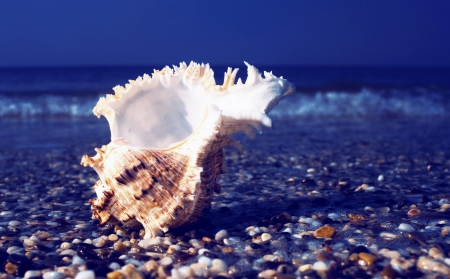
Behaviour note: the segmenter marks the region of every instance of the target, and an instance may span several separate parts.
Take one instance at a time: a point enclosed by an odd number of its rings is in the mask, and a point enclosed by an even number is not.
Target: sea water
[[[363,117],[443,117],[450,116],[450,68],[414,67],[346,67],[266,66],[255,65],[261,72],[270,71],[277,76],[282,76],[297,86],[296,93],[283,101],[270,113],[280,117],[289,116],[312,117]],[[55,118],[59,119],[92,117],[92,110],[100,96],[113,93],[112,88],[117,85],[123,85],[131,79],[135,79],[145,73],[151,74],[154,69],[160,69],[164,66],[107,67],[70,67],[48,68],[0,68],[0,118],[5,119]],[[221,84],[226,67],[212,65],[217,84]],[[245,83],[246,73],[246,66],[241,66],[238,75]]]

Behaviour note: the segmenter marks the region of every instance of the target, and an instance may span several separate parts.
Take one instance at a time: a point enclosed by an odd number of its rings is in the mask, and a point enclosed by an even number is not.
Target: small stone
[[[108,273],[107,275],[107,279],[125,279],[125,276],[119,271],[115,270],[113,271]]]
[[[160,260],[160,264],[163,266],[167,266],[173,263],[173,261],[171,257],[165,257]]]
[[[122,241],[119,241],[115,242],[113,246],[114,250],[118,252],[123,251],[126,247]]]
[[[326,225],[326,226],[321,227],[314,232],[314,237],[319,238],[328,238],[333,236],[335,232],[335,230],[333,227],[329,226]]]
[[[417,268],[421,269],[424,271],[432,271],[441,273],[445,275],[450,275],[450,267],[440,262],[426,258],[427,257],[421,256],[417,262]]]
[[[48,238],[51,237],[50,233],[46,232],[42,232],[42,233],[35,235],[39,238],[37,239],[44,240]]]
[[[300,273],[306,274],[310,273],[312,269],[312,265],[310,264],[304,264],[306,265],[301,265],[298,269]]]
[[[183,278],[192,278],[196,275],[195,274],[193,270],[190,266],[184,266],[180,268],[179,267],[178,271],[180,275]]]
[[[441,235],[444,236],[450,235],[450,226],[446,226],[442,227]]]
[[[115,234],[110,234],[108,237],[109,240],[114,242],[115,241],[119,240],[118,239],[118,236]]]
[[[203,264],[207,267],[210,267],[212,264],[212,259],[209,258],[204,256],[202,256],[198,259],[198,263]]]
[[[132,264],[128,264],[124,266],[123,266],[121,270],[127,278],[134,279],[144,279],[144,276],[139,272],[138,272]]]
[[[384,176],[383,175],[379,175],[377,179],[379,182],[383,181],[384,180]]]
[[[84,271],[80,271],[75,277],[75,279],[95,279],[95,275],[94,271],[90,270],[82,270]]]
[[[363,260],[366,264],[370,266],[374,264],[377,259],[376,256],[373,255],[369,253],[362,252],[358,254],[359,258]]]
[[[388,249],[384,248],[378,251],[378,255],[379,254],[387,258],[392,259],[400,259],[401,257],[400,253],[399,252],[394,250],[392,251]]]
[[[71,248],[72,244],[71,246],[71,243],[67,242],[63,242],[62,244],[61,242],[61,246],[60,244],[61,249],[65,250]]]
[[[49,271],[51,272],[47,272],[43,274],[43,279],[62,279],[66,277],[64,274],[64,273],[59,272],[55,271]]]
[[[228,237],[228,232],[225,230],[220,230],[220,231],[216,233],[215,237],[215,241],[219,242],[224,241],[222,240]]]
[[[381,278],[386,279],[394,279],[398,277],[400,277],[398,272],[393,268],[392,267],[391,265],[387,265],[382,271],[381,274]]]
[[[100,248],[104,246],[106,242],[105,239],[101,238],[97,238],[93,240],[92,244],[98,248]]]
[[[434,247],[430,248],[429,253],[429,257],[430,255],[433,259],[440,260],[444,260],[444,256],[442,252],[438,249]]]
[[[213,259],[212,261],[212,265],[210,269],[211,269],[219,273],[222,272],[226,272],[228,269],[228,267],[224,260],[218,259]]]
[[[320,261],[316,261],[312,266],[312,269],[318,271],[324,271],[328,270],[328,265],[324,262]]]
[[[26,272],[25,273],[23,278],[26,279],[34,277],[40,277],[42,276],[42,272],[38,270],[29,270]]]
[[[401,223],[398,228],[400,230],[410,232],[415,231],[414,227],[413,227],[410,225],[405,223]]]
[[[450,209],[450,204],[448,203],[443,204],[441,205],[441,209],[448,210],[446,209]]]
[[[18,269],[18,266],[17,265],[10,262],[7,262],[4,268],[4,271],[5,269],[6,273],[11,274],[15,274]]]
[[[271,235],[267,233],[263,233],[261,236],[261,240],[264,242],[265,242],[271,239],[272,237]]]
[[[8,224],[8,226],[15,227],[21,225],[21,222],[19,221],[13,220],[15,221],[10,221]]]
[[[410,209],[407,214],[409,217],[413,217],[417,216],[421,214],[421,211],[419,209],[413,208],[415,209]]]
[[[229,253],[233,252],[233,248],[231,247],[224,247],[222,250],[223,253]]]
[[[268,279],[277,278],[275,277],[277,273],[276,271],[271,269],[268,269],[263,271],[258,274],[258,278]]]

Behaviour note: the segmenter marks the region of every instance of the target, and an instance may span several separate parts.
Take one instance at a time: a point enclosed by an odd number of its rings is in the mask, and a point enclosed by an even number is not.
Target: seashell
[[[235,85],[234,81],[238,69],[233,70],[229,67],[225,75],[223,85],[216,85],[213,70],[207,65],[190,62],[188,67],[184,62],[172,69],[168,67],[132,81],[124,87],[118,86],[114,88],[115,94],[100,99],[92,111],[97,117],[104,116],[108,121],[111,133],[111,143],[96,149],[97,153],[94,157],[83,156],[81,164],[92,167],[98,174],[100,178],[93,187],[98,197],[90,201],[94,219],[99,221],[101,225],[119,222],[126,226],[137,226],[141,224],[145,230],[145,238],[151,238],[170,228],[195,222],[209,210],[214,192],[220,192],[220,185],[216,183],[217,176],[223,173],[224,146],[231,146],[241,150],[241,144],[230,136],[241,132],[250,138],[254,138],[255,131],[262,132],[262,126],[271,127],[271,119],[266,115],[284,97],[294,91],[294,86],[282,78],[278,78],[266,71],[263,78],[256,68],[246,63],[248,70],[248,76],[244,84],[240,78]]]

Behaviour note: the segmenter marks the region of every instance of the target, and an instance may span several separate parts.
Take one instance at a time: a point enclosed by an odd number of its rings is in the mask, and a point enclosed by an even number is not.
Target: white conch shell
[[[194,222],[210,208],[213,191],[220,192],[220,187],[216,182],[217,176],[222,173],[223,146],[232,146],[240,149],[240,143],[230,138],[233,134],[241,132],[253,139],[256,131],[261,132],[262,126],[271,127],[271,119],[266,115],[283,97],[294,91],[294,85],[265,71],[263,78],[256,68],[246,63],[248,70],[248,75],[245,85],[240,79],[234,84],[237,70],[228,69],[222,86],[216,85],[212,69],[207,65],[190,62],[189,66],[183,63],[173,69],[166,67],[160,71],[155,71],[152,76],[145,75],[122,87],[118,86],[114,88],[115,94],[99,100],[93,111],[96,116],[105,116],[109,123],[111,134],[111,142],[97,151],[94,157],[83,156],[82,165],[94,167],[100,178],[94,187],[98,198],[92,200],[93,218],[104,224],[109,221],[119,221],[125,225],[142,224],[145,230],[145,238],[153,237],[161,231],[166,231],[171,227],[175,227]]]

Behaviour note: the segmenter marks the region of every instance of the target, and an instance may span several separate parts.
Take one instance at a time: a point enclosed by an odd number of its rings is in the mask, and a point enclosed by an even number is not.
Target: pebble
[[[110,234],[108,237],[109,240],[114,242],[115,241],[119,240],[118,239],[118,236],[115,234]]]
[[[438,249],[434,247],[430,248],[429,252],[429,256],[433,258],[433,259],[440,260],[444,260],[444,256],[442,252]]]
[[[271,279],[276,278],[277,271],[270,269],[262,271],[258,274],[258,278]]]
[[[67,242],[63,242],[62,244],[61,242],[60,248],[64,250],[71,248],[72,244],[71,246],[71,243]]]
[[[424,271],[433,271],[441,273],[445,275],[450,275],[450,267],[438,261],[433,260],[426,258],[428,257],[421,256],[417,262],[417,268],[418,268]]]
[[[47,272],[43,274],[43,279],[62,279],[66,277],[63,273],[55,271],[49,271],[51,272]]]
[[[40,277],[42,276],[42,272],[39,270],[29,270],[26,272],[25,273],[23,278],[26,279],[34,277]]]
[[[333,227],[329,226],[324,226],[318,229],[314,232],[314,237],[319,238],[328,238],[333,236],[335,232],[335,230]]]
[[[380,275],[381,275],[381,278],[386,279],[394,279],[400,277],[398,272],[390,265],[387,265],[382,271]]]
[[[14,211],[2,211],[0,214],[1,217],[3,217],[7,218],[12,217],[14,213],[12,212]]]
[[[221,230],[215,234],[215,241],[220,242],[224,240],[224,239],[228,237],[228,232],[225,230]]]
[[[165,257],[160,260],[160,264],[163,266],[167,266],[173,263],[173,259],[170,257]]]
[[[114,243],[113,248],[114,250],[118,252],[123,251],[126,247],[122,241],[118,241]]]
[[[20,254],[24,249],[23,247],[13,246],[11,246],[5,251],[9,254]]]
[[[121,269],[124,274],[126,278],[137,279],[144,279],[144,276],[139,272],[136,269],[132,264],[128,264],[124,266],[123,265],[122,269]]]
[[[19,221],[13,220],[15,221],[10,221],[8,224],[9,226],[14,227],[21,225],[21,222]]]
[[[379,254],[387,258],[392,259],[400,259],[401,257],[400,253],[398,251],[392,250],[392,251],[385,248],[383,248],[378,251]]]
[[[85,270],[78,272],[78,273],[75,277],[75,279],[95,279],[95,275],[94,271],[90,270]]]
[[[413,227],[410,225],[405,223],[401,223],[398,228],[400,230],[410,232],[415,231],[414,227]]]
[[[119,271],[115,270],[113,271],[108,273],[107,275],[107,279],[125,279],[125,277],[123,273]]]
[[[261,240],[264,242],[265,242],[271,239],[272,237],[271,235],[267,233],[263,233],[261,236]]]
[[[210,267],[212,264],[212,259],[204,256],[202,256],[198,259],[198,263],[203,264],[207,267]]]
[[[364,261],[367,265],[372,266],[375,262],[377,260],[376,256],[373,255],[369,253],[362,252],[358,254],[359,258]]]
[[[194,270],[189,266],[184,266],[180,268],[179,267],[178,272],[182,278],[191,278],[195,276]]]
[[[227,266],[226,262],[221,259],[213,259],[212,261],[212,265],[210,269],[219,273],[222,272],[226,272],[228,270],[228,266]]]
[[[321,261],[317,261],[312,265],[312,269],[318,271],[324,271],[328,270],[328,266],[325,262]]]

